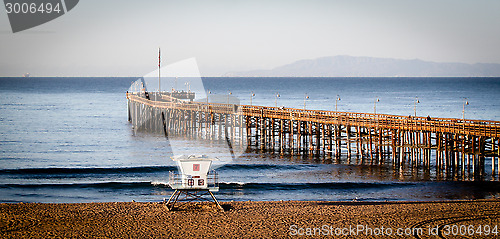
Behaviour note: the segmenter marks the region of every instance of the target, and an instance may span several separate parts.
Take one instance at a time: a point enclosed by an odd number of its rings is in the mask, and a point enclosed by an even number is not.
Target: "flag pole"
[[[160,70],[161,56],[161,52],[159,47],[159,53],[158,57],[159,61],[158,62],[158,81],[159,85],[158,90],[158,94],[160,94],[161,90],[161,83]]]

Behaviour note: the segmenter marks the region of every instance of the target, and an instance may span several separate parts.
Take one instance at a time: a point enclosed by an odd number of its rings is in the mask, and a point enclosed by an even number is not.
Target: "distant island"
[[[409,60],[386,58],[343,56],[337,56],[323,57],[315,59],[300,60],[295,62],[268,70],[257,70],[237,72],[230,72],[225,74],[226,77],[491,77],[500,77],[500,64],[488,63],[478,63],[474,64],[458,63],[442,63],[425,61],[417,59]]]

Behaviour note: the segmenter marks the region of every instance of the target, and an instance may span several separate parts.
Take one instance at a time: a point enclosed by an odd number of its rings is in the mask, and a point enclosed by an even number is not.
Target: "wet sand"
[[[471,237],[500,237],[500,200],[479,200],[473,201],[415,202],[335,202],[315,201],[299,202],[295,201],[277,202],[225,202],[221,204],[227,210],[221,213],[212,203],[181,203],[176,211],[170,211],[161,203],[118,202],[114,203],[41,204],[36,203],[0,204],[0,238],[221,238],[276,238],[305,236],[324,237],[337,237],[354,236],[362,238],[371,237],[395,237],[416,235],[421,238],[432,237],[439,232],[442,237],[453,237],[460,235]]]

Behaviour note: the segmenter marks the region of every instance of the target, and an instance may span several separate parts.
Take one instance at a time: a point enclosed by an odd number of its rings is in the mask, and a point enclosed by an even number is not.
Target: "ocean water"
[[[161,135],[134,132],[127,118],[127,104],[125,93],[136,77],[126,78],[0,78],[0,202],[95,202],[118,201],[161,201],[173,192],[166,184],[169,171],[176,171],[176,166],[170,158],[172,153],[167,140]],[[490,165],[486,165],[486,175],[483,181],[462,181],[444,180],[424,171],[408,169],[395,172],[391,166],[350,164],[343,161],[336,163],[327,160],[299,158],[249,150],[234,161],[218,168],[222,188],[216,195],[221,201],[242,200],[424,200],[486,198],[500,196],[499,180],[492,181]],[[226,95],[230,93],[248,105],[253,91],[252,104],[303,108],[306,94],[305,108],[312,109],[334,110],[337,94],[341,99],[337,104],[338,111],[361,112],[374,112],[375,100],[377,113],[413,115],[416,107],[417,116],[462,118],[465,100],[465,119],[500,120],[500,78],[203,78],[204,87],[216,95]],[[211,147],[201,143],[199,147]]]

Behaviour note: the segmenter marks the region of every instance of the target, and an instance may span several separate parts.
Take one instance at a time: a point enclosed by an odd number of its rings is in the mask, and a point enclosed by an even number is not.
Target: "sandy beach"
[[[447,237],[463,236],[468,237],[499,237],[500,215],[500,200],[480,200],[476,201],[410,202],[337,202],[317,201],[227,202],[221,203],[226,211],[220,213],[212,203],[183,203],[174,211],[168,211],[163,203],[122,202],[112,203],[54,204],[25,203],[11,204],[0,204],[0,238],[6,238],[169,238],[239,238],[272,237],[279,238],[307,236],[316,237],[341,237],[354,236],[363,238],[384,237],[416,236],[422,238],[442,236]]]

